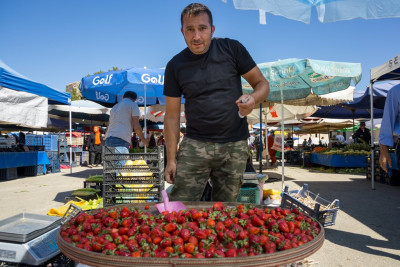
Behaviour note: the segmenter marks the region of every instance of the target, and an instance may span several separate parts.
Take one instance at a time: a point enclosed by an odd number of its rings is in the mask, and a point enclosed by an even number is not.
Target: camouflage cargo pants
[[[191,139],[184,137],[181,143],[177,156],[177,174],[175,178],[175,183],[170,196],[171,200],[188,201],[199,201],[206,186],[208,179],[211,179],[213,189],[212,194],[212,201],[216,201],[235,202],[237,198],[240,188],[243,182],[243,174],[245,170],[249,151],[247,140],[237,141],[238,142],[218,143],[204,142]]]

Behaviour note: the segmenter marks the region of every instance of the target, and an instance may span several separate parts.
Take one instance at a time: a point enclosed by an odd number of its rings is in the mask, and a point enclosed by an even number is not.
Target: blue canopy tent
[[[6,113],[10,113],[17,111],[17,114],[10,114],[14,117],[21,116],[19,117],[31,116],[34,114],[43,114],[43,104],[37,105],[31,102],[35,102],[33,95],[46,98],[47,102],[45,104],[45,123],[44,127],[47,127],[48,113],[48,104],[55,104],[70,105],[71,101],[71,97],[69,93],[59,91],[43,84],[34,81],[20,74],[8,66],[0,60],[0,89],[7,95],[12,94],[12,90],[17,91],[16,94],[9,98],[10,102],[1,104],[0,113],[3,115]],[[70,113],[70,133],[71,131],[71,111]],[[72,157],[72,151],[70,148],[70,160]],[[16,123],[17,120],[13,120],[9,122]],[[3,116],[6,120],[7,116]],[[71,172],[72,174],[72,167]]]
[[[370,108],[373,109],[374,105],[373,95],[372,91],[374,87],[374,83],[381,81],[390,80],[400,80],[400,54],[399,54],[381,65],[371,69],[370,74]],[[371,186],[374,190],[374,175],[375,171],[374,160],[374,152],[375,148],[374,141],[374,133],[372,130],[371,135],[371,170],[372,168],[371,175]],[[371,128],[374,128],[374,115],[375,114],[371,113]]]
[[[354,94],[354,100],[343,104],[336,104],[338,105],[320,107],[313,115],[314,117],[327,118],[350,119],[366,119],[371,117],[370,104],[370,90],[368,86],[364,91],[356,91]],[[392,81],[386,83],[374,84],[373,89],[374,107],[374,118],[382,118],[383,114],[383,105],[379,104],[379,108],[376,103],[384,101],[386,98],[387,92],[394,86],[400,83],[399,81]]]
[[[22,91],[30,93],[48,98],[48,104],[61,104],[70,105],[71,98],[69,93],[61,92],[57,90],[40,83],[33,81],[26,77],[20,74],[8,66],[2,61],[0,59],[0,86],[18,91]]]
[[[70,94],[56,90],[45,85],[31,80],[17,72],[0,60],[0,101],[2,104],[0,108],[0,118],[1,124],[9,124],[36,129],[41,128],[45,128],[47,125],[48,113],[48,103],[54,103],[66,105],[70,105]]]

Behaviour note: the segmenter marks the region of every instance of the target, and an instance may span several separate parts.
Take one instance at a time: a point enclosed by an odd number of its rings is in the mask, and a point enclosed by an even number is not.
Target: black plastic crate
[[[283,194],[281,203],[281,207],[287,209],[297,208],[302,211],[307,215],[311,217],[316,218],[324,227],[327,226],[334,225],[337,215],[339,208],[339,200],[335,200],[333,207],[325,210],[321,210],[321,205],[328,206],[333,202],[328,201],[317,195],[308,190],[308,185],[304,183],[303,188],[299,193],[298,190],[288,192],[288,186],[286,186]],[[306,196],[307,194],[316,201],[314,208],[309,207],[304,204],[296,198],[291,195],[296,194],[297,193],[300,195]]]
[[[103,182],[92,182],[84,181],[84,188],[91,188],[100,190],[101,195],[102,194],[103,188]]]
[[[104,206],[108,206],[116,204],[131,203],[157,202],[161,201],[161,192],[164,186],[160,184],[152,185],[108,185],[106,183],[103,187],[103,202]]]
[[[164,188],[164,151],[163,146],[160,146],[146,153],[130,153],[122,154],[114,149],[116,148],[104,147],[103,152],[103,200],[104,206],[107,206],[124,203],[132,203],[157,202],[161,200],[161,192]]]

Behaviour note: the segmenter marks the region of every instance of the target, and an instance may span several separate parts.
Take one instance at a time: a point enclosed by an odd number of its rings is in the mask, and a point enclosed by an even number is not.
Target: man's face
[[[208,51],[215,28],[214,26],[210,25],[209,18],[206,13],[201,13],[196,16],[192,16],[186,15],[183,18],[183,24],[181,30],[184,37],[186,43],[191,52],[198,55],[204,54]]]

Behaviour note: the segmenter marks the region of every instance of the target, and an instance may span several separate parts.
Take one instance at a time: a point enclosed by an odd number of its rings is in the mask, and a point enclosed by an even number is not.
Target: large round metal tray
[[[320,225],[321,230],[319,235],[313,240],[298,247],[283,251],[278,251],[274,253],[247,257],[227,258],[221,258],[201,259],[193,258],[189,259],[181,258],[139,258],[108,255],[92,252],[77,248],[63,240],[60,235],[60,231],[58,231],[57,238],[57,245],[61,252],[74,261],[91,266],[102,266],[106,267],[115,266],[121,267],[130,266],[206,266],[222,266],[231,267],[244,266],[248,267],[253,266],[276,266],[293,263],[302,260],[311,255],[321,248],[325,238],[325,234],[322,225]],[[212,206],[213,202],[182,202],[189,208],[200,208]],[[140,204],[128,204],[116,205],[116,207],[121,206],[133,206],[144,209],[144,206],[149,205],[150,209],[146,212],[158,213],[153,204],[146,203]],[[237,206],[239,203],[223,203],[228,206]],[[257,206],[261,208],[266,206]]]

